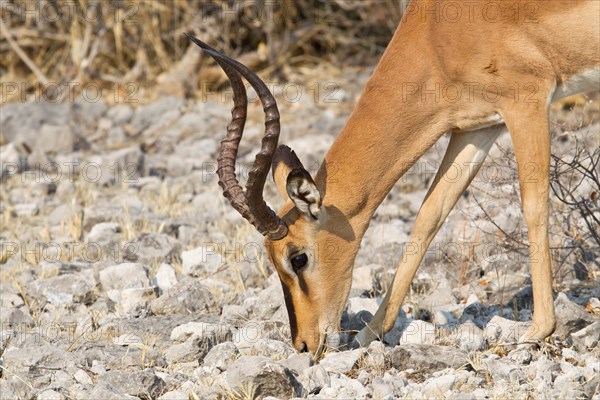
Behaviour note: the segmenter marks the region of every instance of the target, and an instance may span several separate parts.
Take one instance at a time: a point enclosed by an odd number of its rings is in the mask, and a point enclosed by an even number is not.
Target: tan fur
[[[350,288],[354,259],[373,213],[396,182],[426,150],[447,132],[455,132],[443,163],[480,158],[499,128],[485,128],[503,121],[510,131],[519,168],[524,213],[529,229],[529,241],[540,249],[531,267],[535,303],[534,326],[524,338],[542,339],[552,333],[555,323],[552,296],[550,259],[548,247],[548,181],[549,153],[548,104],[557,86],[582,71],[600,66],[600,1],[525,0],[499,2],[503,7],[524,10],[522,14],[493,22],[486,21],[475,11],[473,22],[437,20],[430,14],[407,12],[367,85],[358,105],[329,151],[315,179],[323,201],[320,220],[306,219],[289,200],[278,213],[289,227],[289,234],[282,240],[265,242],[286,294],[294,344],[299,350],[305,344],[313,354],[319,349],[325,334],[337,328]],[[427,246],[471,179],[450,186],[442,179],[433,185],[419,213],[413,239]],[[385,300],[373,321],[359,336],[359,342],[366,344],[392,327],[407,290],[421,259],[409,257],[400,267]],[[306,269],[296,276],[287,265],[290,250],[308,249],[315,255]],[[448,96],[429,94],[422,89],[434,90],[441,87],[463,87],[462,96],[451,101]],[[523,165],[535,162],[537,179],[523,181]],[[411,9],[444,5],[433,0],[412,2]],[[482,87],[498,88],[503,95],[491,101],[493,93],[483,92]],[[280,172],[274,177],[282,195],[286,184]],[[472,95],[464,91],[473,88]]]

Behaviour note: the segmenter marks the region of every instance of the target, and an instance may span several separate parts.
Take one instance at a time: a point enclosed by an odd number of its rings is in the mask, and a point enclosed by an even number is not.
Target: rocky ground
[[[587,242],[584,220],[553,198],[552,237],[558,330],[542,348],[517,349],[512,344],[531,320],[532,300],[527,253],[521,243],[526,240],[508,135],[499,138],[483,171],[450,216],[425,259],[393,331],[366,348],[348,349],[343,339],[318,362],[293,350],[280,284],[264,253],[261,237],[226,204],[216,183],[215,153],[229,117],[229,97],[211,94],[206,101],[166,98],[147,104],[77,100],[60,104],[40,102],[3,104],[1,112],[2,160],[0,286],[1,347],[0,352],[0,399],[151,399],[270,398],[483,399],[599,399],[600,253]],[[361,329],[376,310],[410,234],[416,213],[448,140],[443,138],[401,179],[377,211],[357,257],[352,290],[341,328],[350,333]],[[358,71],[353,80],[338,80],[333,87],[323,81],[303,85],[298,101],[281,101],[282,141],[294,148],[309,169],[314,172],[352,108],[369,71]],[[574,124],[574,111],[556,110],[553,115],[554,153],[569,156],[577,144],[592,148],[597,145],[598,125]],[[240,154],[241,171],[251,162],[262,132],[261,107],[253,101]],[[271,182],[266,191],[267,200],[277,208],[281,203]],[[585,107],[579,109],[580,122],[588,117]],[[584,196],[589,185],[577,188]]]

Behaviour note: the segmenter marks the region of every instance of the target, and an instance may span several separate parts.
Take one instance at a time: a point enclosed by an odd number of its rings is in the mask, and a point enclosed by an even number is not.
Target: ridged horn
[[[219,184],[223,191],[224,196],[228,199],[232,206],[262,234],[273,240],[279,240],[287,235],[287,227],[271,208],[266,203],[263,198],[263,190],[277,146],[280,130],[279,113],[275,99],[263,81],[244,65],[220,53],[202,41],[186,33],[189,39],[204,50],[219,64],[226,74],[231,84],[234,94],[234,106],[232,110],[232,119],[227,128],[227,134],[221,142],[221,146],[218,157],[218,170]],[[252,85],[258,95],[265,113],[265,133],[262,140],[261,149],[257,154],[249,174],[245,193],[236,177],[235,166],[236,158],[246,119],[248,102],[245,87],[242,82],[241,75]]]

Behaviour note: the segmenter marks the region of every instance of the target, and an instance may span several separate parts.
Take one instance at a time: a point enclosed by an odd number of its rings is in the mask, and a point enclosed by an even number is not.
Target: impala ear
[[[292,200],[298,210],[308,218],[314,219],[318,219],[321,203],[321,195],[316,185],[309,172],[305,169],[293,150],[284,145],[280,145],[275,154],[272,167],[272,171],[275,182],[281,195],[284,199],[288,198]]]
[[[286,190],[289,197],[294,203],[297,209],[303,213],[307,218],[318,219],[321,205],[321,196],[310,174],[303,168],[298,168],[291,171],[287,178]]]

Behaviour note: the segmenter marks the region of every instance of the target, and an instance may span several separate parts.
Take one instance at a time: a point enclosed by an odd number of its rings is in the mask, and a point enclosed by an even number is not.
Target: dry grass
[[[0,47],[4,55],[0,60],[0,73],[5,81],[24,85],[26,94],[47,89],[50,84],[78,83],[75,93],[88,85],[109,89],[113,97],[125,98],[133,92],[156,84],[172,82],[174,75],[189,95],[198,87],[198,81],[213,81],[224,78],[212,63],[205,68],[198,52],[186,52],[190,45],[183,32],[193,32],[211,44],[236,57],[257,71],[267,68],[266,73],[282,77],[284,65],[314,65],[323,62],[338,66],[342,59],[344,63],[360,64],[383,52],[401,17],[402,2],[368,0],[359,2],[315,0],[291,0],[283,2],[240,2],[232,0],[191,0],[187,1],[157,0],[90,2],[86,0],[63,2],[40,2],[36,0],[12,0],[3,3],[0,10],[1,24]],[[200,71],[199,79],[189,83],[190,71]],[[22,88],[14,97],[22,96]]]
[[[257,395],[257,387],[253,385],[249,383],[238,387],[239,388],[236,390],[225,387],[222,387],[224,398],[228,400],[254,400]]]

